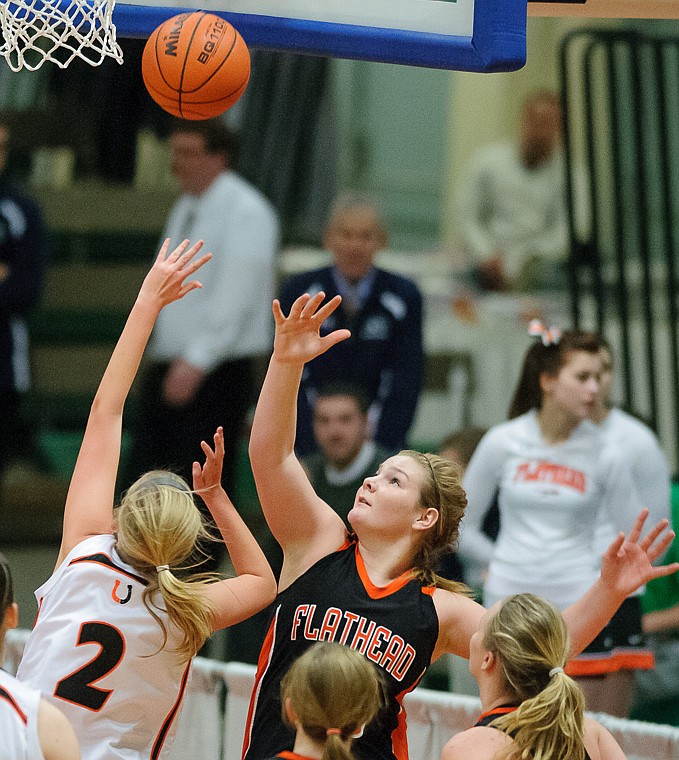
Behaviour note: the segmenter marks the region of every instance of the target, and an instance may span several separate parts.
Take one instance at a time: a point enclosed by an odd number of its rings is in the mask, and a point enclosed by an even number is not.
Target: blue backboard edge
[[[273,49],[316,55],[375,61],[384,61],[417,66],[478,72],[513,71],[525,65],[527,0],[476,0],[474,8],[474,33],[472,38],[300,20],[272,18],[264,15],[216,12],[239,30],[247,44],[254,48]],[[192,8],[144,6],[117,3],[113,19],[120,37],[147,38],[157,26],[175,14],[197,10]]]

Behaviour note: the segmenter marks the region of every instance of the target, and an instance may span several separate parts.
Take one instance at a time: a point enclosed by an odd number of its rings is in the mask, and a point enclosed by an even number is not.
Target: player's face
[[[337,395],[319,398],[315,404],[313,425],[315,437],[320,448],[327,460],[336,467],[341,469],[351,464],[361,449],[366,438],[367,432],[367,416],[362,412],[356,399],[350,396]]]
[[[420,504],[420,496],[423,474],[421,467],[413,458],[403,455],[396,455],[388,459],[380,466],[376,475],[366,478],[362,486],[358,489],[354,505],[348,516],[348,520],[358,534],[363,527],[375,528],[385,537],[397,539],[409,534],[421,511]]]
[[[591,416],[594,411],[600,389],[601,375],[601,359],[599,353],[592,353],[584,351],[573,351],[568,354],[564,365],[555,378],[544,374],[542,378],[543,404],[548,400],[563,412],[579,421]]]
[[[373,209],[358,207],[344,211],[334,218],[324,235],[324,246],[333,253],[336,265],[346,278],[351,281],[356,281],[365,276],[372,266],[375,254],[386,245],[386,236]]]

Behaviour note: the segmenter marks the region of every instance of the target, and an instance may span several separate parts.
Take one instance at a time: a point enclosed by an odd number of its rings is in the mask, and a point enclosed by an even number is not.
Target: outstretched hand
[[[208,253],[195,260],[193,258],[203,246],[203,241],[199,241],[191,246],[189,240],[185,240],[168,254],[171,239],[167,238],[164,242],[154,263],[144,280],[138,296],[142,299],[148,299],[160,308],[178,300],[191,291],[202,287],[201,282],[194,280],[186,281],[186,278],[193,274],[199,269],[211,258],[212,254]]]
[[[224,456],[224,442],[223,429],[220,425],[214,435],[214,451],[206,441],[201,441],[201,447],[205,455],[205,463],[201,466],[199,462],[194,462],[192,472],[194,490],[198,492],[205,502],[220,489]]]
[[[602,580],[613,589],[616,594],[627,596],[648,581],[671,574],[679,570],[679,563],[656,566],[651,564],[668,549],[675,535],[672,530],[667,530],[670,521],[663,519],[642,538],[642,532],[649,510],[644,508],[638,516],[632,529],[627,537],[621,532],[603,556],[601,574]]]
[[[273,312],[275,323],[274,356],[279,362],[303,364],[317,357],[339,342],[350,337],[351,333],[346,329],[335,330],[326,336],[320,336],[321,325],[337,308],[341,302],[341,296],[336,296],[321,307],[325,295],[322,291],[312,296],[305,294],[296,299],[287,318],[283,313],[278,299],[273,301]]]

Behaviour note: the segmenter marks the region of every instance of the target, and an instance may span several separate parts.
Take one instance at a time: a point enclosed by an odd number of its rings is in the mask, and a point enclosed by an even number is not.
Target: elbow
[[[259,577],[259,591],[258,596],[261,600],[261,608],[263,609],[269,606],[275,599],[277,595],[277,584],[273,574],[269,568],[267,572]]]

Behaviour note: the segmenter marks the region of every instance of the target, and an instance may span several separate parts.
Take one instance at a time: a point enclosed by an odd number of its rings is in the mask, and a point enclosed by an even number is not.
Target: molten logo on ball
[[[208,119],[223,113],[239,99],[248,83],[250,74],[250,56],[242,37],[227,21],[213,14],[196,11],[174,16],[159,26],[151,35],[145,47],[142,60],[142,71],[144,82],[152,98],[169,113],[187,119]]]

